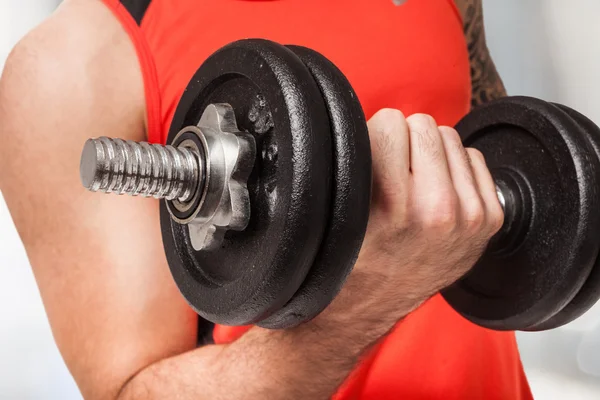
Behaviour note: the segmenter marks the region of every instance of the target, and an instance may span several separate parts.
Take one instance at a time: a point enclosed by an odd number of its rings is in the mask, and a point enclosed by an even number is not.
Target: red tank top
[[[355,89],[368,118],[381,107],[399,108],[407,115],[418,112],[431,114],[442,125],[454,125],[469,109],[471,90],[468,57],[460,16],[452,0],[411,0],[398,7],[390,0],[279,0],[275,1],[201,0],[103,0],[120,20],[136,47],[144,79],[147,104],[148,137],[151,142],[164,142],[178,101],[191,76],[209,55],[223,45],[242,38],[266,38],[285,44],[303,45],[317,50],[334,62],[345,74]],[[406,318],[363,359],[334,397],[338,400],[415,398],[420,399],[532,399],[520,361],[514,334],[487,330],[467,322],[449,307],[440,296],[436,296]],[[249,328],[216,326],[213,335],[216,343],[228,343],[240,337]]]

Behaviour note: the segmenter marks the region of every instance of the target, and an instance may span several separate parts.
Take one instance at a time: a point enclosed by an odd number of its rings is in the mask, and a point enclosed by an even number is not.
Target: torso
[[[178,1],[175,13],[173,2],[153,0],[150,5],[142,22],[143,33],[154,57],[161,99],[161,137],[163,141],[179,98],[188,81],[202,61],[219,47],[237,39],[256,37],[267,38],[281,43],[303,45],[317,50],[333,61],[346,75],[355,89],[368,117],[380,108],[389,107],[399,108],[407,114],[418,112],[430,113],[442,124],[453,125],[469,110],[470,86],[468,56],[459,13],[452,0],[413,0],[396,7],[391,0],[358,1],[354,0],[294,0],[260,1],[222,0]]]
[[[440,125],[454,125],[469,110],[471,93],[468,54],[459,11],[451,0],[410,0],[402,6],[395,6],[392,0],[291,0],[265,1],[211,0],[152,0],[143,17],[140,32],[131,32],[141,57],[146,87],[149,134],[150,141],[164,141],[179,98],[190,78],[204,59],[218,48],[234,40],[251,37],[267,38],[285,44],[297,44],[313,48],[332,60],[346,75],[356,91],[368,118],[381,107],[399,108],[407,115],[418,112],[432,114]],[[336,399],[436,398],[453,399],[475,398],[498,399],[530,398],[519,359],[514,334],[484,330],[463,320],[438,295],[406,318],[363,361],[336,395]],[[248,329],[216,326],[213,339],[218,343],[233,341]],[[116,8],[117,0],[103,0]]]

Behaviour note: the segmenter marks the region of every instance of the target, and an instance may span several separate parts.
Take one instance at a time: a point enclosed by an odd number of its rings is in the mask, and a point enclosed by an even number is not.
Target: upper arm
[[[498,98],[506,96],[506,91],[492,59],[486,43],[483,14],[482,0],[455,0],[463,19],[463,26],[465,35],[467,42],[470,61],[472,89],[472,106],[474,107],[492,100]]]
[[[157,202],[153,200],[92,194],[83,189],[78,174],[80,152],[86,139],[103,135],[144,141],[144,100],[142,79],[134,49],[118,23],[100,1],[68,1],[49,19],[33,31],[18,44],[7,61],[0,85],[0,187],[28,254],[56,341],[67,364],[86,398],[107,398],[115,396],[127,379],[154,361],[193,348],[195,344],[196,317],[179,294],[169,273],[161,244]]]

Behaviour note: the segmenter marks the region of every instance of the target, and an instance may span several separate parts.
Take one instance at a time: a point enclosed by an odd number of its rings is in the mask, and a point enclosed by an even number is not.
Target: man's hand
[[[418,114],[405,118],[400,111],[386,109],[378,112],[369,122],[373,161],[374,180],[371,213],[366,237],[357,263],[342,292],[319,319],[345,320],[345,326],[362,318],[369,321],[361,328],[370,331],[369,340],[376,339],[390,329],[396,322],[437,292],[453,283],[467,272],[480,257],[489,240],[500,228],[503,222],[503,212],[497,196],[494,182],[480,152],[472,148],[464,149],[457,131],[449,127],[439,127],[431,116]]]
[[[148,386],[156,397],[167,396],[174,386],[184,399],[199,395],[198,387],[181,382],[200,382],[199,376],[204,377],[203,393],[219,396],[219,387],[226,387],[231,398],[325,398],[331,395],[370,346],[388,332],[395,324],[427,299],[465,274],[480,256],[488,241],[502,227],[503,213],[496,194],[495,185],[480,152],[464,148],[456,131],[448,127],[439,127],[431,116],[419,114],[406,119],[398,110],[381,110],[368,122],[372,147],[374,183],[371,213],[366,237],[356,265],[341,293],[323,313],[313,320],[295,328],[283,331],[275,331],[253,328],[239,340],[227,346],[212,346],[155,364],[139,374],[124,392],[126,399],[147,396]],[[169,380],[175,371],[179,380]]]

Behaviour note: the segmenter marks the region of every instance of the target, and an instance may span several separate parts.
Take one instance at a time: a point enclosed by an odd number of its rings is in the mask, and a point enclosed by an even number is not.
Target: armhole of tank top
[[[447,0],[456,16],[462,30],[462,28],[464,23],[463,18],[458,7],[456,3],[456,0]]]
[[[135,49],[142,74],[144,89],[146,108],[147,140],[152,143],[162,143],[163,138],[161,132],[161,102],[156,69],[153,57],[148,44],[136,19],[143,17],[143,13],[135,17],[131,14],[129,9],[119,0],[101,0],[112,12],[120,23],[130,39]],[[144,2],[149,4],[149,1]]]
[[[120,0],[120,2],[129,12],[129,13],[133,18],[136,21],[137,25],[141,26],[144,16],[152,0]]]

